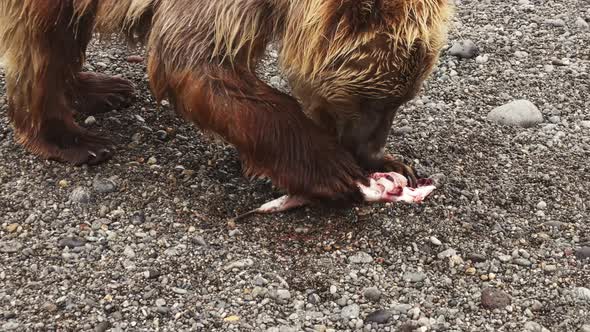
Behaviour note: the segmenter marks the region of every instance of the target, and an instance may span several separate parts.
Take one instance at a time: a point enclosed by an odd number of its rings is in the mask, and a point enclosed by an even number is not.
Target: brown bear
[[[405,102],[414,97],[433,68],[445,39],[450,10],[447,0],[48,0],[3,0],[0,4],[0,55],[5,61],[9,115],[19,143],[41,157],[77,164],[97,164],[110,158],[109,141],[78,126],[72,117],[76,111],[90,114],[108,110],[126,103],[134,92],[133,84],[123,79],[82,71],[86,48],[94,33],[123,34],[133,41],[145,42],[148,52],[148,69],[151,88],[157,99],[169,99],[178,113],[204,130],[214,132],[236,147],[248,176],[270,177],[275,185],[292,195],[321,200],[355,199],[360,197],[358,183],[367,183],[365,170],[384,170],[401,172],[415,183],[413,169],[384,153],[384,147],[396,110]],[[282,69],[293,87],[294,97],[278,91],[256,77],[255,67],[270,42],[278,43]]]

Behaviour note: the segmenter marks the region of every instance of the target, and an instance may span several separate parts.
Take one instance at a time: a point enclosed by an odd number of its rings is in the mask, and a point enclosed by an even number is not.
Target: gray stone
[[[524,324],[524,331],[527,332],[548,332],[550,331],[538,323],[530,321]]]
[[[487,288],[482,291],[481,298],[481,303],[484,308],[493,310],[494,309],[500,309],[505,307],[511,304],[511,299],[509,295],[505,292],[501,290],[493,288]]]
[[[388,322],[392,317],[394,313],[392,311],[388,310],[378,310],[371,313],[365,318],[365,322],[370,323],[384,324]]]
[[[353,255],[354,256],[349,257],[349,261],[354,264],[365,264],[373,262],[373,258],[368,254],[364,252],[359,252]]]
[[[291,295],[289,291],[284,289],[281,289],[277,291],[277,295],[278,299],[285,301],[289,300],[291,297]]]
[[[91,197],[90,193],[86,188],[82,187],[77,187],[72,190],[72,191],[70,195],[70,201],[74,202],[75,203],[87,204],[91,201]]]
[[[341,318],[346,319],[354,319],[359,317],[360,312],[360,308],[358,304],[353,304],[343,308],[341,312]]]
[[[63,248],[67,247],[71,249],[73,248],[80,247],[84,246],[86,242],[84,239],[76,237],[68,237],[60,240],[59,239],[58,246],[62,248]]]
[[[443,259],[452,257],[452,256],[456,255],[456,250],[455,250],[451,248],[446,250],[445,250],[437,254],[437,256],[439,259]]]
[[[578,287],[574,289],[573,292],[577,299],[585,301],[590,302],[590,289],[583,287]]]
[[[588,22],[581,17],[577,17],[575,21],[575,24],[578,28],[583,29],[589,29],[590,26]]]
[[[544,21],[545,24],[550,25],[554,27],[565,27],[565,21],[561,19],[548,19]]]
[[[374,287],[370,287],[363,290],[363,296],[370,301],[375,302],[379,301],[379,300],[381,297],[381,292],[378,288]]]
[[[404,272],[403,278],[405,281],[412,282],[420,282],[426,279],[427,277],[427,275],[425,273],[421,272],[406,272],[405,274]]]
[[[109,179],[104,179],[96,178],[93,182],[93,189],[97,192],[103,194],[111,193],[116,191],[116,183],[113,181]]]
[[[582,247],[576,250],[575,254],[578,259],[581,260],[590,260],[590,247],[586,246],[587,247]]]
[[[479,49],[473,41],[469,40],[462,40],[464,41],[454,42],[452,46],[448,52],[450,55],[455,56],[462,58],[473,58],[479,55]]]
[[[4,331],[10,331],[17,330],[20,326],[20,324],[18,322],[14,321],[10,321],[3,324],[1,330]]]
[[[516,100],[512,102],[496,108],[489,113],[487,117],[488,120],[499,124],[524,127],[531,127],[543,122],[543,116],[539,110],[534,104],[527,100]]]
[[[107,331],[110,327],[110,323],[107,321],[103,321],[96,325],[95,329],[93,330],[96,332],[103,332]]]
[[[22,243],[21,243],[17,241],[0,241],[0,252],[5,253],[14,253],[19,252],[22,248],[23,247]]]
[[[584,325],[580,328],[580,332],[590,332],[590,324],[586,324]]]

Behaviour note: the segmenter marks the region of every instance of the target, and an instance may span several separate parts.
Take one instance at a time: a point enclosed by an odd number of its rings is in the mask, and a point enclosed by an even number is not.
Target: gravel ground
[[[77,168],[38,159],[15,146],[4,100],[0,105],[0,330],[230,331],[590,331],[590,169],[588,163],[590,151],[590,3],[585,0],[524,0],[494,1],[464,0],[459,5],[449,44],[469,38],[482,52],[477,59],[460,59],[445,52],[440,65],[419,98],[401,110],[387,149],[412,159],[422,173],[435,176],[442,186],[422,206],[378,205],[339,210],[309,208],[274,216],[257,216],[235,224],[229,218],[279,195],[267,181],[250,182],[242,176],[235,149],[211,140],[177,117],[168,105],[157,106],[149,94],[144,65],[125,62],[127,56],[139,53],[118,44],[91,46],[88,69],[131,78],[140,90],[140,100],[130,108],[79,121],[112,137],[118,146],[115,158],[102,166]],[[530,100],[543,114],[543,122],[527,128],[502,125],[486,119],[492,109],[518,99]],[[274,85],[285,86],[276,69],[276,52],[271,51],[260,71]],[[4,94],[4,83],[0,75],[0,93]]]

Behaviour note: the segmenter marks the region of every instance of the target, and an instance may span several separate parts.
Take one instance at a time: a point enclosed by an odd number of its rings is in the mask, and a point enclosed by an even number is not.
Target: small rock
[[[240,317],[233,315],[231,316],[229,316],[224,318],[224,322],[235,323],[239,321],[240,321]]]
[[[578,287],[573,290],[574,295],[580,300],[586,301],[590,302],[590,289],[583,287]]]
[[[565,27],[565,21],[561,19],[548,19],[544,21],[545,24],[550,25],[554,27]]]
[[[344,319],[353,319],[358,318],[360,313],[360,309],[359,305],[355,304],[353,304],[343,308],[341,312],[341,317]]]
[[[425,273],[421,272],[406,272],[405,274],[404,272],[403,278],[405,281],[412,282],[420,282],[426,279],[427,277],[427,275]]]
[[[530,127],[543,122],[543,116],[537,107],[528,100],[517,100],[496,108],[489,113],[487,117],[488,120],[494,122],[505,125],[525,127]]]
[[[19,252],[22,248],[23,247],[22,243],[21,243],[17,241],[0,241],[0,252],[5,253],[12,253]]]
[[[550,332],[546,328],[539,324],[535,322],[529,321],[524,324],[524,332]]]
[[[161,274],[158,270],[152,269],[145,271],[143,274],[145,278],[150,279],[158,278]]]
[[[536,205],[537,209],[542,210],[546,209],[547,207],[547,203],[543,201],[541,201]]]
[[[370,301],[375,302],[379,301],[379,300],[381,296],[381,292],[378,288],[374,287],[370,287],[363,290],[363,296]]]
[[[82,247],[84,246],[86,242],[84,239],[76,237],[67,237],[69,238],[64,238],[60,240],[59,239],[58,246],[61,248],[69,247],[70,249],[78,247]]]
[[[96,118],[94,116],[90,116],[86,118],[84,122],[86,124],[84,125],[90,126],[96,124],[97,122]]]
[[[489,60],[489,56],[487,55],[480,55],[476,57],[476,63],[481,64],[487,63]]]
[[[8,233],[12,233],[16,232],[19,226],[19,224],[17,223],[12,223],[6,226],[6,230]]]
[[[166,301],[164,299],[160,298],[155,301],[155,305],[161,307],[166,305]]]
[[[552,273],[556,271],[557,271],[557,266],[555,265],[548,264],[550,265],[545,265],[543,268],[544,271],[548,273]]]
[[[116,186],[115,182],[109,179],[105,179],[95,178],[93,182],[93,189],[97,192],[101,194],[105,194],[110,193],[116,191]]]
[[[278,299],[285,301],[291,299],[291,295],[289,291],[284,289],[280,289],[278,290],[277,291],[277,295]]]
[[[575,256],[580,260],[590,260],[590,247],[585,246],[587,247],[582,247],[579,249],[575,251]]]
[[[132,56],[128,56],[126,60],[130,63],[140,63],[144,61],[144,58],[142,56],[136,55],[130,55]]]
[[[590,26],[588,22],[581,17],[577,17],[575,21],[575,25],[579,28],[584,30],[585,29],[589,29]]]
[[[126,246],[123,253],[125,253],[123,254],[129,258],[135,258],[136,255],[134,251],[130,246]]]
[[[517,51],[513,54],[517,57],[520,58],[524,58],[528,56],[529,54],[527,52],[523,51]]]
[[[432,244],[436,246],[438,246],[442,245],[442,242],[437,238],[433,236],[432,235],[429,239]]]
[[[373,262],[373,258],[368,254],[364,252],[359,252],[354,255],[350,257],[349,258],[350,263],[357,264],[362,264],[371,263]]]
[[[365,322],[370,323],[384,324],[388,322],[393,316],[393,312],[388,310],[378,310],[371,313],[365,318]]]
[[[590,324],[586,324],[584,325],[580,328],[580,332],[590,332]]]
[[[248,258],[249,259],[245,259],[233,262],[224,267],[225,270],[230,270],[235,268],[240,269],[241,269],[255,265],[253,260]]]
[[[513,260],[513,263],[517,265],[523,266],[527,266],[527,267],[531,265],[532,263],[528,259],[522,258],[517,258]]]
[[[307,299],[310,304],[319,304],[321,300],[320,296],[318,294],[314,293],[308,295]]]
[[[484,308],[492,310],[497,309],[505,308],[507,306],[511,304],[511,299],[509,295],[505,292],[501,290],[493,288],[486,288],[482,291],[481,298],[481,303]]]
[[[110,323],[107,321],[103,321],[96,325],[95,329],[93,330],[96,332],[106,332],[110,327]]]
[[[462,40],[464,41],[455,42],[449,50],[448,53],[453,56],[456,56],[460,58],[467,58],[467,59],[475,57],[480,53],[479,49],[473,41],[469,40]]]
[[[445,250],[437,254],[437,256],[440,260],[441,259],[449,258],[457,254],[456,250],[455,250],[451,248],[446,250]]]
[[[590,130],[590,121],[584,120],[586,121],[582,121],[581,120],[580,125],[585,128],[589,128]]]
[[[51,302],[47,302],[42,305],[43,310],[44,310],[50,313],[53,313],[57,311],[58,309],[57,305]]]
[[[91,201],[91,197],[90,193],[86,188],[82,187],[77,187],[72,190],[72,191],[70,195],[70,201],[74,202],[75,203],[87,204]]]
[[[20,324],[18,322],[14,321],[10,321],[3,324],[1,329],[0,330],[4,331],[8,331],[17,330],[20,326]]]

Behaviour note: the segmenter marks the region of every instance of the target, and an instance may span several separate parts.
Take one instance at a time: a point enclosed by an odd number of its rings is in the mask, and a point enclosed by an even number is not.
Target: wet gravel
[[[471,40],[479,53],[463,57],[446,52],[421,96],[400,111],[387,149],[413,161],[421,173],[434,176],[441,187],[422,206],[394,205],[361,206],[338,210],[307,208],[277,216],[256,216],[236,224],[229,219],[279,195],[267,181],[249,181],[243,177],[235,150],[201,133],[174,115],[169,104],[157,105],[148,90],[145,67],[134,56],[143,52],[115,44],[92,44],[87,69],[123,76],[134,81],[140,93],[134,106],[89,118],[78,117],[83,126],[112,138],[116,144],[116,157],[102,166],[77,168],[35,158],[14,144],[4,99],[0,99],[0,331],[153,331],[548,331],[590,331],[590,163],[590,3],[582,0],[463,1],[459,3],[448,47]],[[490,111],[517,100],[529,100],[542,115],[541,123],[523,127],[487,118]],[[276,51],[271,49],[259,71],[274,86],[287,89],[276,68]],[[4,94],[4,80],[0,75],[0,92]]]

